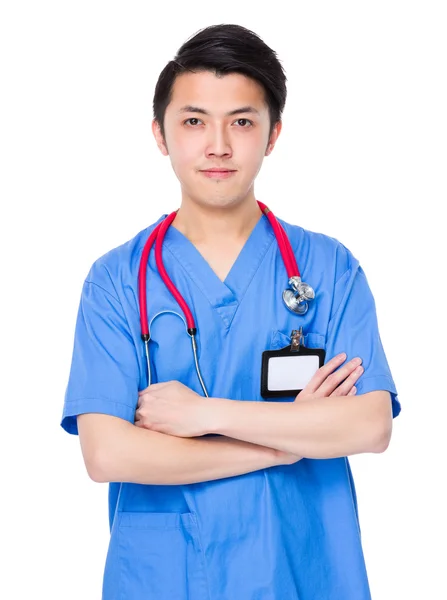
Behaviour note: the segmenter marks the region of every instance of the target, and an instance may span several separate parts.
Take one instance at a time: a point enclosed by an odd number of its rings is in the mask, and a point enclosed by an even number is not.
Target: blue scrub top
[[[347,457],[332,459],[303,459],[292,465],[277,466],[234,477],[186,485],[109,484],[109,511],[111,535],[104,573],[103,600],[142,600],[370,600],[370,594],[361,543],[355,488]],[[365,371],[357,383],[358,395],[378,389],[391,392],[393,417],[400,413],[400,403],[379,334],[374,300],[364,272],[353,254],[336,239],[279,220],[288,235],[304,280],[314,288],[316,296],[305,316],[294,315],[285,306],[281,297],[288,278],[269,220],[262,214],[223,283],[188,238],[172,226],[168,229],[162,250],[166,270],[192,310],[198,328],[197,343],[202,374],[210,396],[240,400],[264,401],[260,394],[261,357],[264,350],[281,348],[289,344],[291,331],[302,326],[305,346],[326,349],[326,361],[343,351],[349,359],[360,355]],[[90,412],[105,413],[133,422],[139,391],[147,387],[146,359],[140,333],[138,302],[138,270],[142,249],[152,229],[165,218],[165,214],[131,240],[105,254],[93,264],[84,282],[76,325],[73,354],[61,425],[68,433],[77,434],[77,415]],[[157,273],[153,249],[148,264],[147,290],[153,383],[176,379],[201,394],[183,313]]]

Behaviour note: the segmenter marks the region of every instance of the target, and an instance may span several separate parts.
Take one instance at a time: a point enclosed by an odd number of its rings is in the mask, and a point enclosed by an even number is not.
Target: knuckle
[[[319,379],[320,381],[324,381],[328,379],[332,376],[332,369],[322,368],[321,369],[319,373]]]

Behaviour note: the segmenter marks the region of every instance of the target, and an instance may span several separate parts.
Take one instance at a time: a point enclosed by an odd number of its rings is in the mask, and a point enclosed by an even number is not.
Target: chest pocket
[[[290,335],[291,331],[287,333],[279,330],[273,330],[271,336],[271,342],[270,340],[272,350],[280,349],[291,344],[291,339]],[[305,347],[312,348],[320,348],[325,349],[325,344],[326,340],[324,335],[314,332],[309,332],[304,334],[303,342]]]
[[[173,380],[179,381],[201,394],[201,388],[196,372],[191,339],[187,332],[187,325],[184,315],[173,310],[164,310],[157,313],[150,319],[149,328],[151,337],[149,345],[151,368],[151,383],[163,382]],[[197,354],[200,362],[200,333],[196,336]]]

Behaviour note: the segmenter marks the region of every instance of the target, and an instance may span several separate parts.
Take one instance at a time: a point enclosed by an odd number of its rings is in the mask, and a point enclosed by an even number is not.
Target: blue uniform
[[[347,457],[321,460],[303,459],[292,465],[277,466],[234,477],[186,485],[109,484],[110,543],[104,571],[103,600],[370,600],[370,593],[362,549],[354,483]],[[363,271],[354,255],[336,239],[281,221],[291,242],[303,278],[317,293],[304,317],[291,313],[283,304],[282,295],[288,277],[268,217],[261,216],[223,283],[188,238],[171,225],[164,240],[163,255],[166,270],[193,312],[198,327],[197,344],[202,374],[210,396],[240,400],[264,401],[260,394],[261,357],[264,350],[281,348],[289,344],[291,331],[302,326],[305,346],[326,348],[326,361],[343,351],[349,359],[360,355],[365,371],[357,383],[358,395],[378,389],[391,392],[393,417],[400,413],[400,404],[379,335],[374,300]],[[108,252],[93,264],[83,286],[75,334],[73,357],[61,424],[68,433],[77,434],[76,415],[90,412],[106,413],[133,422],[139,390],[147,387],[146,359],[141,339],[138,303],[138,270],[142,249],[150,233],[163,217],[124,244]],[[148,264],[147,290],[153,383],[176,379],[202,395],[183,314],[157,272],[153,249]]]

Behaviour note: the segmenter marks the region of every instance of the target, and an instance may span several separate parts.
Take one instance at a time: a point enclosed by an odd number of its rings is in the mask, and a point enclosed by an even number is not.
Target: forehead
[[[238,73],[232,73],[217,77],[213,72],[206,71],[195,73],[184,73],[178,76],[173,85],[171,101],[167,109],[172,112],[176,112],[185,105],[198,106],[216,115],[223,114],[229,110],[248,105],[253,106],[262,114],[267,112],[267,106],[263,87],[257,81]]]

